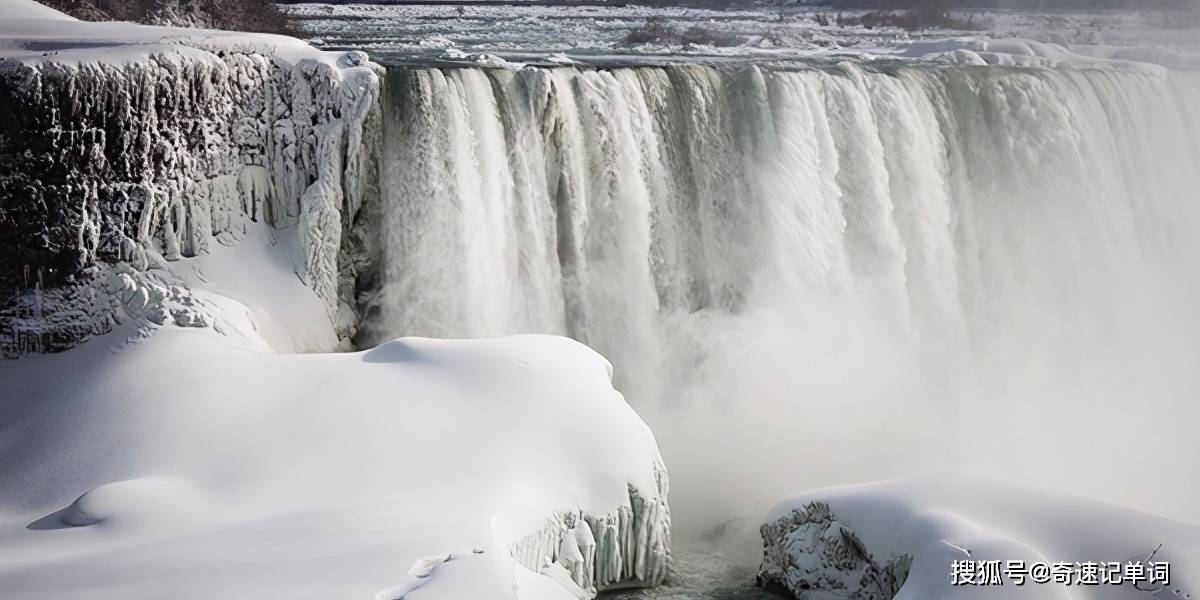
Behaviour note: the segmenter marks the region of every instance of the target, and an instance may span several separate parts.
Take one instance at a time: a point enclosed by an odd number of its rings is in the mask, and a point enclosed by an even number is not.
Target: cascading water
[[[395,68],[389,69],[379,274],[361,290],[363,344],[401,335],[468,337],[524,332],[562,333],[591,344],[614,362],[617,383],[656,431],[673,474],[677,525],[757,513],[764,504],[800,487],[891,476],[917,469],[971,464],[1187,517],[1196,479],[1170,475],[1200,469],[1200,450],[1191,431],[1200,360],[1200,321],[1196,318],[1200,171],[1200,74],[1139,65],[1049,69],[850,63],[818,66],[664,66],[613,68]],[[1096,457],[1090,440],[1113,435],[1127,440],[1128,453]],[[1140,484],[1178,497],[1141,497]],[[1108,477],[1116,471],[1125,484],[1115,491]]]

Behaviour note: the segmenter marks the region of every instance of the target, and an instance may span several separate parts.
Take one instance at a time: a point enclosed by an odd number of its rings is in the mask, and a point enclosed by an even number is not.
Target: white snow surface
[[[295,60],[311,59],[333,64],[342,53],[322,53],[300,40],[285,36],[198,29],[150,26],[124,22],[93,22],[79,21],[53,9],[29,0],[0,0],[0,58],[28,62],[50,61],[62,64],[103,61],[107,64],[118,64],[165,52],[188,52],[188,48],[221,47]]]
[[[837,523],[854,532],[878,562],[883,563],[893,556],[908,555],[913,559],[908,578],[895,598],[901,600],[1000,598],[1097,600],[1190,599],[1200,588],[1200,530],[1198,526],[1084,498],[1018,486],[981,472],[958,475],[939,475],[809,491],[777,504],[764,521],[771,524],[814,501],[827,503]],[[978,561],[1024,560],[1025,564],[1065,562],[1167,562],[1171,564],[1169,585],[1113,585],[1069,586],[1057,583],[994,586],[950,585],[951,561],[968,559]],[[796,565],[811,563],[813,556],[793,556]]]
[[[75,21],[75,19],[61,12],[31,0],[0,0],[0,19],[6,21],[18,19],[43,19]]]
[[[115,332],[58,355],[39,355],[0,364],[4,400],[0,436],[0,581],[6,598],[369,598],[379,591],[406,583],[409,565],[433,552],[451,553],[465,581],[445,583],[436,572],[417,598],[458,598],[454,586],[469,585],[475,598],[554,597],[566,590],[551,585],[547,596],[514,594],[510,580],[525,569],[510,562],[508,549],[521,532],[532,532],[555,510],[582,509],[599,515],[629,504],[627,484],[655,495],[654,466],[660,459],[651,433],[610,384],[609,364],[593,351],[566,338],[531,336],[478,341],[396,340],[366,352],[316,355],[279,355],[238,348],[212,330],[165,327],[138,345],[114,347]]]

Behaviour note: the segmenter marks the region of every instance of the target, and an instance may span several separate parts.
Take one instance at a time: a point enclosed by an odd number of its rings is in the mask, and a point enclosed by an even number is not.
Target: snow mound
[[[123,525],[130,524],[167,523],[201,511],[196,490],[184,481],[167,478],[140,478],[97,486],[79,497],[67,507],[35,521],[29,525],[29,529],[36,530],[89,526],[102,523]]]
[[[0,0],[0,20],[8,21],[20,19],[41,19],[74,21],[75,19],[61,12],[31,0]]]
[[[771,510],[762,528],[766,547],[759,577],[762,585],[778,585],[799,598],[823,590],[864,598],[891,598],[892,586],[899,587],[896,600],[950,599],[995,598],[1100,600],[1142,598],[1191,599],[1200,585],[1195,566],[1200,563],[1200,527],[1078,497],[1019,488],[972,476],[922,478],[811,491],[785,501]],[[1013,579],[991,586],[951,584],[955,560],[979,563],[999,561],[1002,576],[1007,576],[1008,561],[1021,561],[1028,567],[1041,562],[1077,572],[1089,564],[1136,563],[1149,574],[1154,563],[1170,563],[1169,581],[1098,585],[1036,584],[1031,580],[1018,587]]]
[[[114,347],[109,334],[65,352],[0,362],[5,398],[0,411],[0,562],[0,578],[16,597],[31,599],[160,597],[187,588],[199,599],[370,597],[404,579],[404,565],[457,548],[487,548],[487,554],[444,563],[420,590],[430,598],[457,598],[467,583],[491,590],[508,590],[512,579],[544,578],[559,595],[569,591],[536,573],[571,567],[581,582],[649,584],[661,580],[669,563],[668,483],[652,433],[611,385],[610,364],[583,344],[550,335],[459,341],[405,338],[362,353],[283,355],[236,348],[212,328],[165,327],[139,344]],[[543,528],[549,515],[586,514],[598,550],[585,573],[559,531],[541,547],[520,543]],[[190,492],[143,481],[148,473],[189,481],[198,491]],[[41,569],[52,562],[77,576],[47,578]],[[64,536],[64,527],[90,524],[86,535]],[[158,565],[155,577],[146,577],[140,565],[151,559]],[[572,534],[577,544],[589,545],[577,519]],[[183,505],[199,507],[180,520],[169,517]],[[90,489],[62,513],[41,517]],[[312,560],[321,568],[296,569]]]

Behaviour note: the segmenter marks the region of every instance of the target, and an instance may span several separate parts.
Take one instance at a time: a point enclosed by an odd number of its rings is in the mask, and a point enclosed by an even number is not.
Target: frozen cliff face
[[[324,302],[329,319],[337,316],[339,259],[343,238],[366,194],[372,193],[372,143],[362,132],[375,116],[379,77],[360,52],[334,58],[306,48],[279,50],[268,37],[181,34],[178,29],[125,26],[138,35],[181,36],[166,45],[159,40],[135,57],[49,53],[42,57],[19,56],[0,62],[0,206],[0,288],[6,296],[66,285],[87,285],[85,271],[94,265],[123,263],[141,271],[160,257],[170,261],[205,254],[216,244],[234,245],[245,237],[250,223],[263,222],[278,228],[297,227],[292,257],[296,274]],[[36,41],[29,48],[69,48],[80,43]],[[106,26],[71,22],[66,26],[87,34]],[[12,321],[3,335],[13,338],[23,335]]]
[[[800,600],[823,597],[834,592],[838,597],[859,600],[891,600],[903,585],[911,564],[911,557],[904,555],[892,557],[886,562],[877,561],[854,532],[836,519],[828,504],[814,501],[762,526],[761,531],[764,543],[764,557],[757,579],[757,585],[767,588],[780,588]]]
[[[656,586],[666,581],[671,567],[671,519],[667,498],[669,483],[667,471],[660,461],[653,464],[655,489],[645,490],[629,484],[628,502],[611,511],[597,514],[582,510],[553,514],[539,530],[510,545],[510,551],[519,564],[537,572],[548,573],[566,571],[569,583],[561,582],[582,598],[592,598],[599,591],[622,588]]]
[[[0,321],[8,325],[0,350],[0,358],[16,358],[26,354],[66,350],[83,340],[110,333],[120,328],[123,337],[115,337],[108,342],[113,348],[140,343],[162,327],[207,328],[226,336],[239,347],[266,350],[270,347],[258,334],[259,326],[251,311],[223,296],[193,289],[187,280],[161,265],[143,271],[123,262],[112,265],[101,263],[88,267],[69,285],[34,290],[15,297],[0,309]]]

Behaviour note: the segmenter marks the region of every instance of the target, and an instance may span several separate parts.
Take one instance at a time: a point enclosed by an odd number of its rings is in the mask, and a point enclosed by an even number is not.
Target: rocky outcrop
[[[336,324],[339,301],[339,269],[344,235],[367,195],[374,193],[374,141],[362,132],[378,119],[379,74],[362,53],[349,53],[337,60],[312,50],[311,57],[283,59],[272,55],[269,47],[247,47],[217,39],[184,41],[180,47],[128,61],[0,61],[0,263],[0,298],[9,298],[0,313],[0,336],[7,348],[53,350],[85,339],[84,330],[103,332],[105,323],[78,324],[51,333],[56,342],[39,347],[19,319],[10,318],[26,294],[88,284],[90,267],[122,263],[143,271],[160,257],[169,261],[205,253],[215,244],[233,244],[244,238],[252,222],[300,229],[294,259],[298,276],[320,297]],[[341,319],[342,328],[352,328],[352,320]]]
[[[820,502],[812,502],[801,508],[796,508],[789,514],[760,527],[764,543],[764,557],[757,578],[757,584],[761,587],[785,591],[799,600],[825,597],[830,592],[835,592],[839,598],[858,600],[892,600],[907,577],[912,558],[904,554],[888,558],[886,562],[879,561],[869,552],[855,532],[838,521],[828,505]]]
[[[567,573],[567,581],[559,581],[583,598],[591,598],[598,592],[613,589],[656,586],[667,580],[671,565],[671,530],[670,511],[667,501],[669,483],[666,469],[660,462],[653,466],[657,489],[646,491],[629,485],[629,503],[609,512],[599,514],[578,510],[556,513],[537,531],[512,544],[510,550],[516,560],[527,568],[554,576],[555,571]]]

